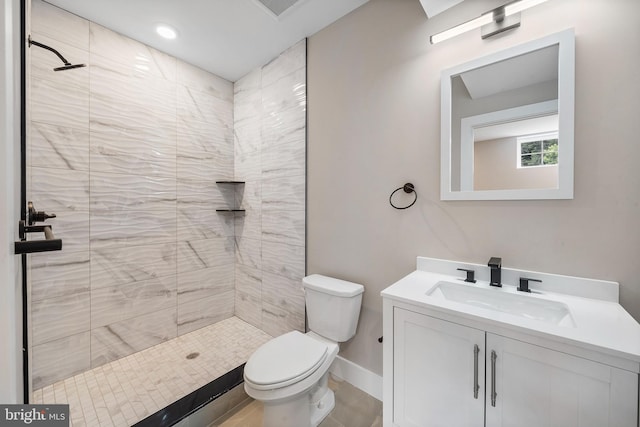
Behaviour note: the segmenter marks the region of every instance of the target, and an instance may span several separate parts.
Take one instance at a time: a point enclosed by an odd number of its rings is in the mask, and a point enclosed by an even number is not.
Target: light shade
[[[177,31],[173,28],[172,27],[165,24],[160,24],[156,26],[156,31],[161,37],[172,40],[176,38],[177,36]]]
[[[548,0],[519,0],[507,4],[485,13],[474,19],[463,23],[449,29],[433,35],[430,38],[431,45],[444,41],[471,30],[493,23],[497,16],[498,17],[502,18],[517,14],[517,13],[547,1]]]
[[[493,14],[490,12],[474,19],[458,25],[442,32],[432,35],[430,38],[431,43],[435,44],[449,39],[487,24],[493,22]]]

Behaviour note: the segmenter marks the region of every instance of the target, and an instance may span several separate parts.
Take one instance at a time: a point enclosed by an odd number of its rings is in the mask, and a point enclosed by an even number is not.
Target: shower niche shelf
[[[234,203],[236,200],[235,193],[237,188],[245,184],[245,181],[227,180],[217,180],[215,184],[227,186],[234,188]],[[216,209],[216,212],[227,213],[244,213],[246,209],[242,209],[234,207],[232,208],[220,208]]]

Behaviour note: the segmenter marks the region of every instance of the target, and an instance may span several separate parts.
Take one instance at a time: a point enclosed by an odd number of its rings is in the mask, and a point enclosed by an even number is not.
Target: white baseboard
[[[383,389],[382,376],[376,374],[338,355],[330,368],[330,372],[334,375],[344,380],[382,402]]]

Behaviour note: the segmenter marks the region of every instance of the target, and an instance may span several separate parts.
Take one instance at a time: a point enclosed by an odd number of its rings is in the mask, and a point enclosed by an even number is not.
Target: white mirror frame
[[[494,53],[445,70],[441,73],[441,200],[514,200],[573,199],[574,153],[575,53],[575,36],[573,28]],[[561,160],[558,165],[558,188],[550,189],[517,189],[511,190],[451,191],[452,137],[452,78],[465,72],[554,45],[558,45],[558,95],[559,137],[558,156]],[[461,159],[461,170],[464,163],[468,164],[468,159]]]

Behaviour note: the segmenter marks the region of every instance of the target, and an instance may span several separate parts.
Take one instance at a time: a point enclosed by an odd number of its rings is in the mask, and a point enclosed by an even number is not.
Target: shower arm
[[[64,58],[58,51],[51,47],[35,41],[31,39],[31,37],[29,34],[28,39],[29,48],[31,45],[35,45],[42,48],[50,51],[57,55],[66,66],[71,65],[71,63]]]

